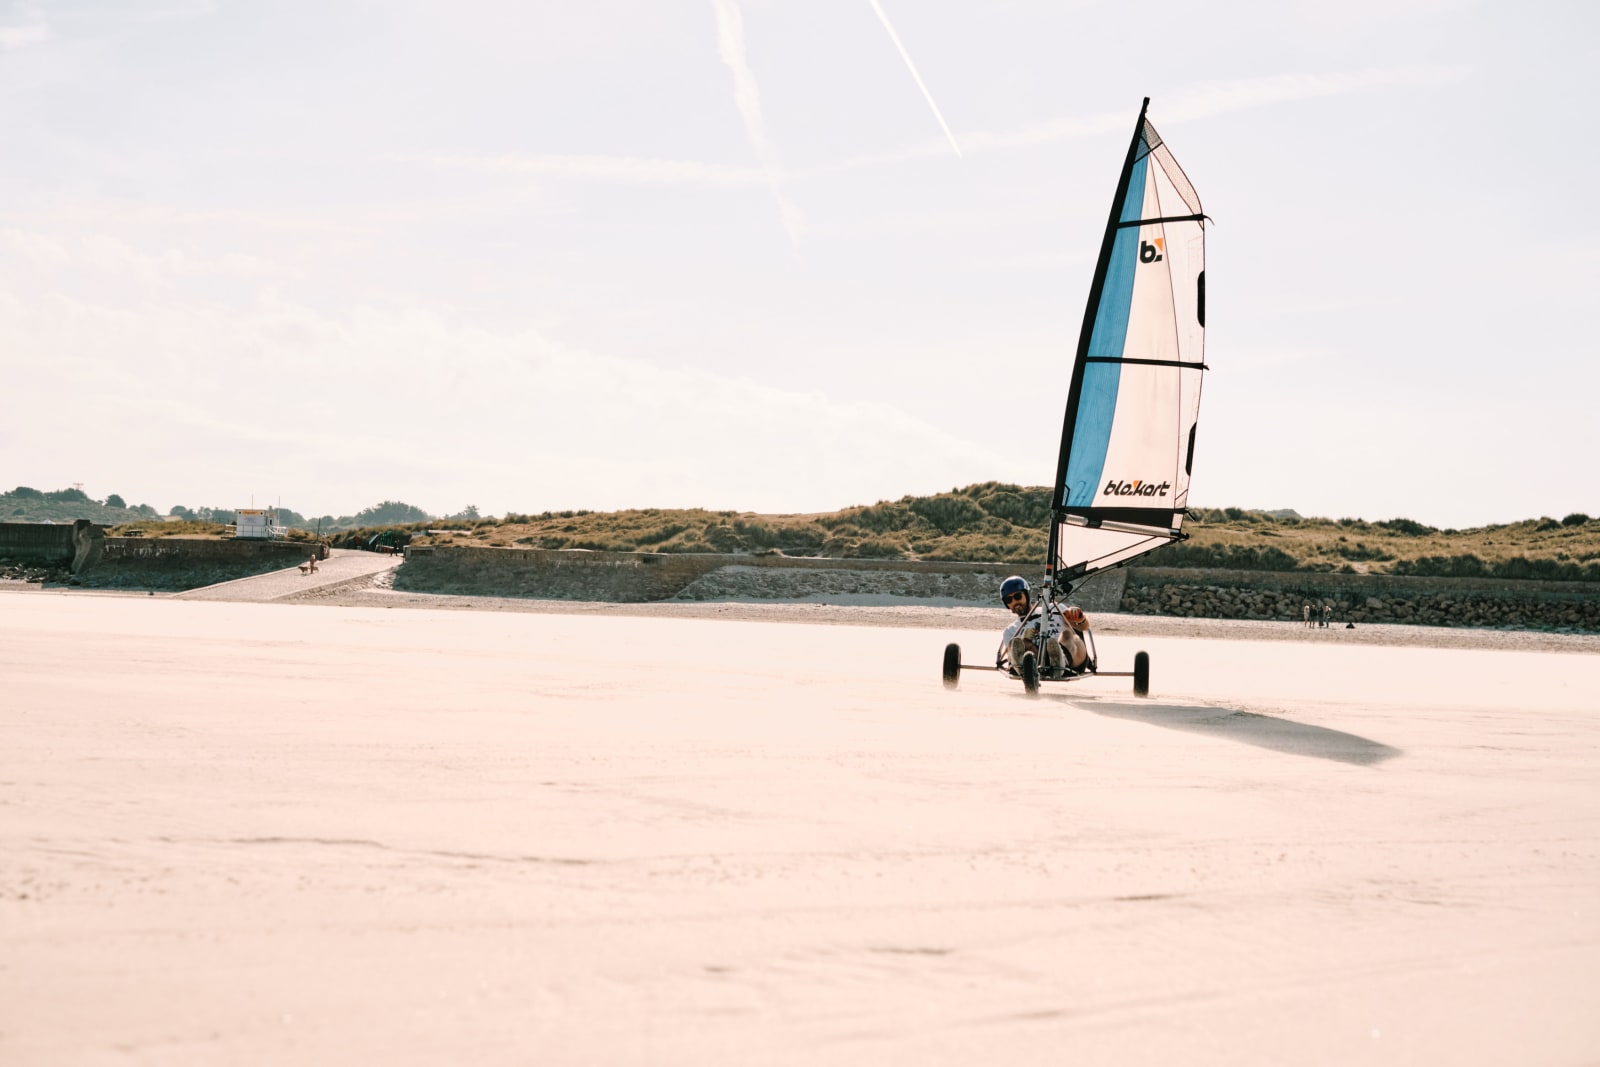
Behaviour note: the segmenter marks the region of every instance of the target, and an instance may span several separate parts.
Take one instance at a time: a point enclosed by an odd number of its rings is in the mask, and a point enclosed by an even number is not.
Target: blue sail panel
[[[1093,500],[1102,475],[1117,404],[1121,367],[1114,363],[1094,363],[1085,365],[1077,415],[1067,467],[1070,473],[1063,490],[1060,506],[1086,506]],[[1087,355],[1114,358],[1124,355],[1138,258],[1138,229],[1131,228],[1119,231],[1113,241],[1105,281],[1088,348]],[[1147,156],[1135,163],[1119,217],[1136,220],[1143,202]]]

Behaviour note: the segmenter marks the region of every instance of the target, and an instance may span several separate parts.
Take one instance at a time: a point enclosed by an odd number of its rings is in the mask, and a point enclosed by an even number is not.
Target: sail
[[[1181,539],[1193,458],[1204,361],[1204,217],[1197,193],[1146,116],[1146,98],[1125,160],[1093,279],[1071,378],[1055,489],[1050,566],[1059,578],[1071,582]]]

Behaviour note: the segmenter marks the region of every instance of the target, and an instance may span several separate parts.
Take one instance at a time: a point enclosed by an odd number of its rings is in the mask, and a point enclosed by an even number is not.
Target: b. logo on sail
[[[1140,262],[1146,264],[1163,261],[1162,250],[1164,243],[1164,238],[1156,237],[1153,244],[1140,240]]]

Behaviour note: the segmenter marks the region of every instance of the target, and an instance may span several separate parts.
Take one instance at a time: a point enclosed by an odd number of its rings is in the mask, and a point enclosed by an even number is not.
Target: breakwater
[[[473,547],[412,547],[394,580],[395,589],[413,592],[627,602],[674,600],[821,600],[881,595],[908,603],[949,601],[993,606],[999,581],[1012,572],[1038,577],[1026,563],[977,564],[886,560],[796,558],[779,555],[627,553]],[[1589,583],[1138,567],[1103,572],[1071,597],[1086,610],[1201,618],[1299,621],[1306,604],[1330,605],[1336,623],[1403,623],[1444,626],[1527,628],[1600,632],[1600,589]]]
[[[326,559],[325,545],[282,540],[249,540],[202,538],[106,537],[102,527],[80,519],[75,524],[0,524],[0,560],[9,560],[19,565],[19,575],[34,573],[47,584],[65,583],[91,588],[145,589],[167,591],[184,590],[294,566],[313,554]],[[25,568],[42,568],[35,573]]]
[[[914,602],[956,601],[995,605],[999,583],[1008,575],[1021,572],[1034,581],[1033,568],[1007,564],[790,557],[781,555],[642,553],[464,547],[411,547],[395,578],[394,588],[400,591],[595,601],[642,602],[669,600],[817,600],[879,596]],[[1121,574],[1093,582],[1079,601],[1087,610],[1115,610],[1122,591]]]
[[[1317,612],[1327,603],[1335,623],[1398,623],[1441,626],[1530,628],[1600,632],[1600,588],[1592,583],[1366,575],[1307,572],[1266,572],[1169,568],[1129,567],[1119,607],[1128,613],[1222,619],[1299,620],[1307,603]]]

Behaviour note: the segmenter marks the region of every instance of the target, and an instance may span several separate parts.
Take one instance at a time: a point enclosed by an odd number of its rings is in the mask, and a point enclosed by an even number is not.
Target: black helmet
[[[1003,605],[1012,594],[1019,591],[1027,594],[1031,604],[1031,588],[1028,582],[1022,577],[1014,575],[1003,580],[1000,589],[1000,598]]]

